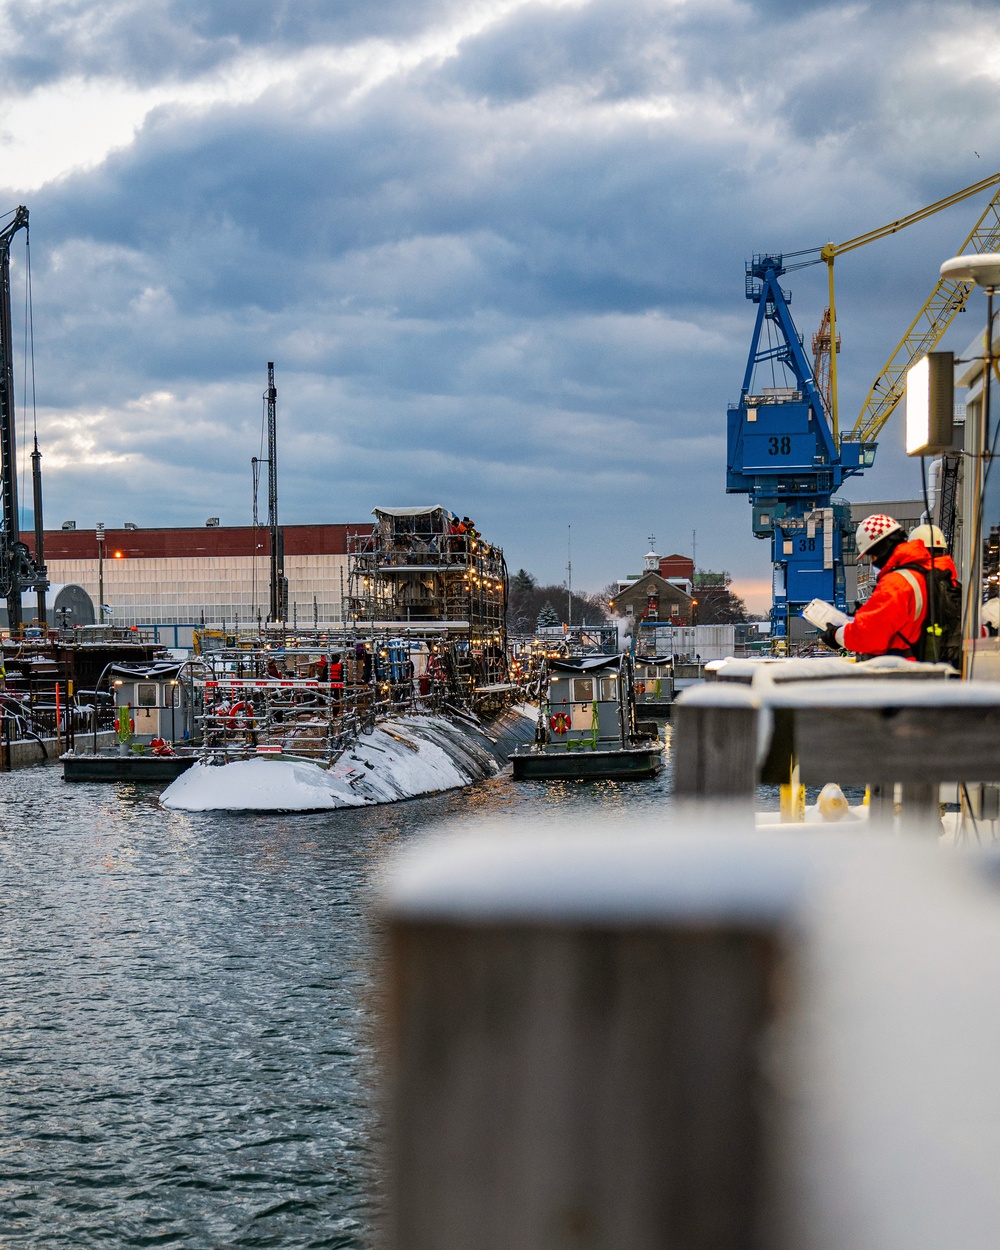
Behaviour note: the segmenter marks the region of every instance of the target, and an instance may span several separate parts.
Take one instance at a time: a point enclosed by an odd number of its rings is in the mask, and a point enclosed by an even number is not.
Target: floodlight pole
[[[1000,280],[1000,252],[959,255],[943,263],[940,270],[941,277],[961,282],[974,282],[985,290],[987,297],[987,320],[983,352],[982,398],[977,411],[978,428],[967,429],[967,446],[972,450],[971,515],[971,523],[967,536],[963,527],[963,575],[967,575],[963,638],[965,645],[963,677],[972,677],[975,651],[980,635],[982,584],[982,537],[984,502],[982,497],[991,455],[990,444],[991,391],[994,355],[992,351],[994,295]],[[970,492],[963,486],[963,513],[966,509]]]
[[[982,549],[985,480],[990,456],[991,388],[993,363],[992,338],[995,287],[991,284],[985,288],[987,300],[987,316],[983,360],[983,388],[980,410],[977,453],[975,457],[973,526],[970,546],[970,566],[968,586],[968,620],[967,635],[972,645],[965,667],[965,677],[971,677],[974,663],[974,649],[981,631],[982,571],[983,558]]]

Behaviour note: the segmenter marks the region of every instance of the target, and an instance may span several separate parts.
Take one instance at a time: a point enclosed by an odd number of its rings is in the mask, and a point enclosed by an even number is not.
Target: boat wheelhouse
[[[511,758],[515,779],[640,779],[655,776],[663,766],[663,745],[658,736],[636,721],[634,674],[631,657],[627,654],[550,661],[546,691],[541,703],[535,741],[530,747],[519,748]]]
[[[674,700],[674,664],[672,655],[651,658],[637,656],[634,661],[635,677],[635,695],[636,711],[638,715],[659,716],[669,715]]]

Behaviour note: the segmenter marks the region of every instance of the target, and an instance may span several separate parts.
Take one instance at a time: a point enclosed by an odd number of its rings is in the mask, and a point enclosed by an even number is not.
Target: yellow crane
[[[853,428],[851,439],[863,442],[873,441],[904,395],[906,370],[935,347],[957,314],[964,306],[974,283],[940,279],[915,317],[873,384]],[[819,259],[828,265],[829,306],[814,342],[818,365],[822,366],[819,356],[828,355],[830,420],[834,436],[838,436],[839,419],[836,357],[840,346],[837,331],[834,275],[834,260],[839,256],[897,232],[1000,183],[1000,171],[915,212],[840,244],[829,243],[818,249]],[[994,252],[1000,250],[1000,191],[996,192],[959,251]]]

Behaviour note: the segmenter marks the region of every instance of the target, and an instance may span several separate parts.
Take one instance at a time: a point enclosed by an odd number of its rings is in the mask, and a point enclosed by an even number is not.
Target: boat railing
[[[477,574],[503,577],[503,553],[501,549],[480,539],[451,535],[429,534],[402,534],[385,537],[378,535],[354,536],[349,539],[349,554],[359,570],[365,568],[373,570],[412,567],[459,569],[465,567],[475,570]]]
[[[288,754],[328,762],[381,721],[405,714],[444,712],[454,699],[456,674],[440,663],[418,676],[387,639],[386,645],[361,659],[349,654],[342,680],[326,680],[314,675],[268,673],[267,666],[276,663],[268,654],[229,656],[221,652],[212,653],[195,684],[201,689],[204,704],[198,719],[206,756],[215,759],[244,758],[251,755]]]

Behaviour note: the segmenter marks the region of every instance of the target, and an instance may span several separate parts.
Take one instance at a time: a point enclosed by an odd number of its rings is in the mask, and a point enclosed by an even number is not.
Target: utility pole
[[[103,625],[104,621],[104,549],[105,527],[103,522],[97,522],[96,527],[96,533],[98,548],[98,583],[99,611],[98,622]]]
[[[692,562],[696,570],[696,530],[692,530]]]
[[[269,621],[275,623],[284,620],[287,614],[287,582],[284,575],[283,548],[283,534],[278,527],[277,471],[276,452],[276,389],[274,383],[274,362],[268,362],[268,383],[266,395],[268,454],[268,520],[270,536],[270,596]]]
[[[41,455],[38,445],[37,434],[35,434],[33,451],[31,455],[35,545],[34,562],[36,575],[37,615],[39,625],[45,628],[47,624],[47,611],[46,600],[48,584],[46,567],[44,561],[44,532],[41,472]]]
[[[567,608],[567,627],[571,626],[572,610],[572,570],[571,547],[571,525],[568,525],[568,554],[567,571],[568,575],[567,586],[568,597]]]

